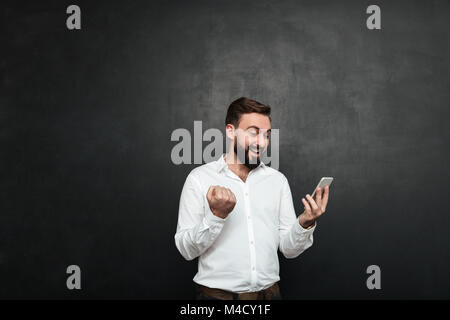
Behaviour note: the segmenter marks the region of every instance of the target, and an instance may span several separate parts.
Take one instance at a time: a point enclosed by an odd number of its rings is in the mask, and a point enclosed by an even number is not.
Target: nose
[[[265,135],[266,134],[259,134],[258,137],[258,139],[257,143],[260,149],[265,149],[268,144],[268,140]]]

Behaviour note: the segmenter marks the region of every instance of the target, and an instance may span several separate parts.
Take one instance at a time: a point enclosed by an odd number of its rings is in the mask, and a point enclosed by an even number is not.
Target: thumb
[[[211,198],[215,193],[215,186],[210,186],[207,193],[207,199],[211,199]]]

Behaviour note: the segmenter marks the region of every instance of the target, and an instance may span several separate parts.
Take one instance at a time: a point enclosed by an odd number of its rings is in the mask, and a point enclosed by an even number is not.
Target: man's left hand
[[[300,225],[304,228],[310,228],[314,224],[316,219],[317,219],[326,211],[326,207],[328,202],[329,194],[329,186],[324,186],[322,195],[322,188],[317,188],[315,195],[315,201],[308,193],[305,198],[301,198],[305,208],[305,211],[298,217]]]

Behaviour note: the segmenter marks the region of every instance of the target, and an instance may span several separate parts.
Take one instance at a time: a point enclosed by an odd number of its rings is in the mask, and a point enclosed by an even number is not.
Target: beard
[[[256,168],[260,165],[261,160],[259,154],[256,159],[252,159],[251,163],[250,161],[249,152],[249,146],[245,147],[245,149],[238,145],[237,140],[238,139],[235,139],[234,148],[234,152],[241,163],[243,163],[248,169],[252,170]],[[260,155],[260,150],[257,146],[257,150]],[[243,160],[242,156],[244,156]]]

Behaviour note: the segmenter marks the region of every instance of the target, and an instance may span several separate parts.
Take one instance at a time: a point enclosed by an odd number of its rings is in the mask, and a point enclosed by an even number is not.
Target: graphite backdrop
[[[1,3],[0,114],[0,298],[128,298],[181,299],[194,297],[193,280],[197,267],[196,261],[185,261],[174,246],[180,192],[188,172],[199,164],[174,165],[170,155],[175,143],[169,140],[174,129],[185,128],[192,133],[194,121],[202,121],[203,131],[210,128],[223,129],[226,109],[232,100],[245,96],[270,105],[273,111],[272,126],[280,129],[280,170],[288,177],[298,215],[302,212],[301,197],[311,192],[321,176],[334,176],[328,209],[318,223],[313,246],[295,259],[286,259],[280,254],[282,295],[287,299],[343,299],[450,298],[449,177],[450,2],[445,0],[427,1],[326,1],[322,0],[182,1],[76,1],[5,1]],[[366,285],[368,265],[378,265],[381,270],[381,290],[369,290]],[[373,3],[381,8],[381,29],[368,30],[366,8]],[[67,266],[78,265],[81,269],[81,290],[67,290]],[[81,10],[81,29],[68,30],[66,8],[75,3]]]

